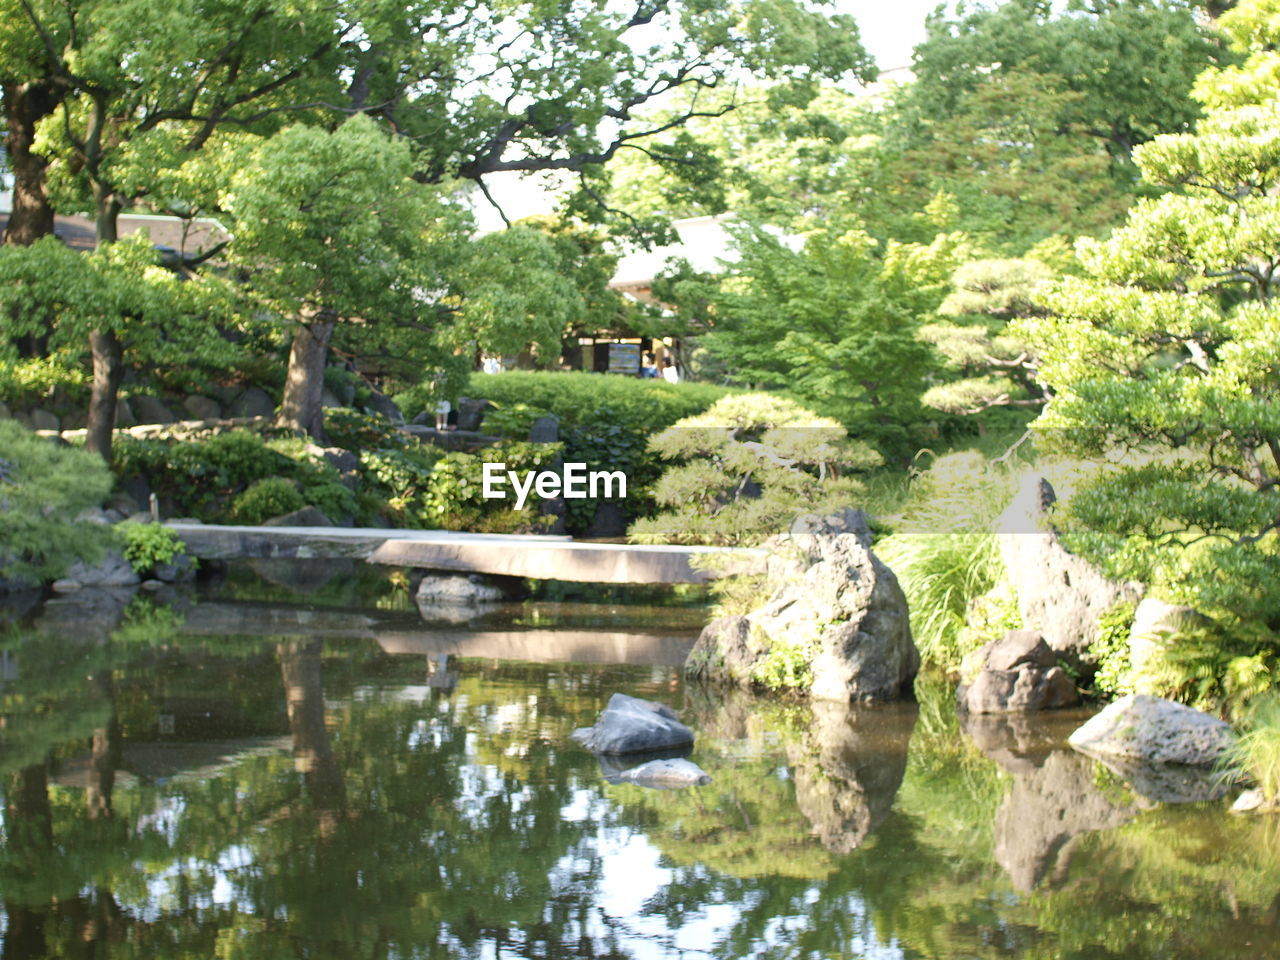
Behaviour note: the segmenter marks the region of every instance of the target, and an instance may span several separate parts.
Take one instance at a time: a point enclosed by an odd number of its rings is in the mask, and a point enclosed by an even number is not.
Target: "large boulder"
[[[1096,757],[1209,767],[1215,764],[1233,744],[1235,739],[1229,725],[1217,717],[1167,699],[1143,694],[1124,696],[1109,705],[1071,734],[1068,742],[1078,750]]]
[[[315,506],[307,505],[299,509],[264,520],[261,526],[282,527],[330,527],[334,526],[331,519]]]
[[[212,420],[220,418],[223,412],[217,401],[205,396],[192,395],[185,398],[182,403],[184,411],[193,418],[199,420]]]
[[[1138,584],[1116,582],[1104,576],[1092,563],[1064,548],[1059,534],[1048,524],[1048,512],[1057,497],[1047,480],[1028,474],[1013,502],[999,518],[997,540],[1006,571],[1015,591],[1024,627],[1043,633],[1050,647],[1065,656],[1074,666],[1088,669],[1093,663],[1088,649],[1097,636],[1101,616],[1120,602],[1137,602],[1142,592]]]
[[[679,720],[673,710],[664,704],[615,693],[593,726],[574,730],[572,738],[593,752],[610,755],[656,752],[689,746],[693,743],[694,733]]]
[[[228,412],[232,418],[270,417],[274,415],[276,406],[274,400],[265,391],[258,387],[249,387],[239,394],[230,405]]]
[[[495,405],[489,400],[481,398],[474,398],[460,397],[457,402],[457,430],[474,432],[479,430],[487,410]]]
[[[137,585],[140,581],[139,576],[119,551],[109,550],[98,564],[90,564],[80,561],[74,562],[68,569],[64,578],[59,583],[76,585],[72,589],[80,587],[123,587]]]
[[[989,643],[965,659],[965,675],[974,677],[970,683],[961,685],[956,692],[959,709],[978,714],[986,714],[1033,711],[1072,706],[1080,701],[1075,684],[1058,663],[1058,656],[1036,631],[1014,630]]]
[[[178,418],[167,405],[155,397],[142,395],[132,397],[133,410],[140,422],[148,424],[167,424],[177,422]]]
[[[816,698],[843,701],[884,701],[910,694],[920,661],[912,638],[906,599],[893,573],[871,552],[871,536],[865,515],[859,510],[846,510],[834,517],[800,517],[788,534],[768,540],[766,603],[746,616],[719,619],[706,626],[685,665],[690,678],[748,686],[760,685],[761,673],[775,656],[803,657],[809,680],[802,691]]]

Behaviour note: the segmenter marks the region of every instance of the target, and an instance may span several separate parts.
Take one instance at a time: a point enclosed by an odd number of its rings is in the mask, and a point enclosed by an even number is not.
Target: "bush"
[[[1280,696],[1273,693],[1259,699],[1248,713],[1243,732],[1226,757],[1226,766],[1242,773],[1258,784],[1267,805],[1273,806],[1280,802]]]
[[[259,525],[265,520],[298,510],[306,506],[306,501],[293,482],[281,477],[270,477],[255,482],[233,500],[229,513],[232,520],[247,525]]]
[[[100,505],[111,489],[111,476],[106,466],[97,455],[56,444],[32,434],[14,421],[0,421],[0,576],[33,584],[60,576],[75,559],[96,560],[110,537],[108,527],[76,522],[76,516],[85,509]]]
[[[158,523],[145,523],[125,522],[114,527],[116,534],[123,539],[122,554],[137,573],[141,574],[153,569],[157,565],[171,563],[176,556],[186,553],[185,545],[175,531]]]
[[[754,392],[724,397],[701,415],[686,418],[651,439],[648,450],[669,461],[680,461],[665,471],[654,487],[655,501],[669,509],[658,516],[637,521],[628,532],[633,541],[648,543],[699,543],[729,546],[755,544],[787,528],[798,513],[829,512],[857,503],[863,491],[857,480],[840,474],[865,470],[879,463],[879,455],[863,444],[849,439],[840,423],[816,414],[787,399]]]
[[[664,467],[659,458],[648,450],[648,438],[683,418],[704,411],[722,397],[739,391],[709,384],[691,383],[668,384],[664,381],[577,372],[535,372],[515,371],[496,375],[474,374],[463,395],[492,401],[496,406],[485,417],[483,429],[513,440],[524,440],[535,417],[548,413],[558,417],[565,461],[586,463],[588,470],[622,470],[628,477],[628,498],[614,501],[628,519],[649,514],[654,510],[653,487]],[[565,520],[569,532],[581,532],[591,524],[602,499],[569,500]],[[439,399],[428,383],[395,398],[409,417]]]
[[[294,438],[270,440],[244,429],[193,440],[141,439],[126,435],[118,436],[113,446],[113,466],[119,477],[143,476],[154,492],[175,512],[215,522],[234,516],[237,522],[257,523],[236,515],[238,498],[257,482],[280,477],[296,485],[303,501],[291,510],[310,503],[336,522],[360,514],[355,495],[342,484],[338,472],[328,463],[307,452],[307,444]],[[257,516],[260,511],[254,507],[250,515]]]
[[[324,428],[330,443],[348,450],[357,451],[372,449],[402,449],[412,444],[412,440],[396,428],[387,417],[377,413],[362,412],[345,408],[329,408],[324,411]]]

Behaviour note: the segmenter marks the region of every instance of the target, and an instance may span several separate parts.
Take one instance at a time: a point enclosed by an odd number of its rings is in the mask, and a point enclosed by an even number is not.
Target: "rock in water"
[[[767,569],[767,603],[745,616],[722,618],[707,625],[685,664],[690,678],[759,687],[761,673],[780,651],[804,656],[808,683],[802,690],[815,698],[851,702],[892,700],[909,693],[921,661],[912,639],[906,600],[894,574],[870,550],[871,536],[864,513],[850,509],[832,517],[809,516],[799,519],[788,534],[773,538],[764,545],[772,550]]]
[[[1228,724],[1206,713],[1160,697],[1139,694],[1124,697],[1112,703],[1071,734],[1069,744],[1083,752],[1102,757],[1128,758],[1160,763],[1175,763],[1193,766],[1210,766],[1217,762],[1236,740]]]
[[[662,759],[650,761],[625,771],[612,778],[610,782],[625,782],[655,789],[676,789],[709,784],[712,778],[696,764],[686,759]]]
[[[1090,647],[1097,635],[1100,617],[1119,602],[1135,602],[1141,594],[1139,585],[1111,581],[1087,560],[1066,550],[1059,534],[1048,525],[1047,512],[1057,497],[1045,479],[1028,474],[1011,506],[999,517],[997,539],[1002,559],[1017,597],[1020,615],[1025,626],[1042,633],[1052,649],[1064,655],[1075,665],[1092,673]]]
[[[679,721],[671,708],[663,704],[615,693],[593,727],[575,729],[571,737],[593,752],[613,755],[657,751],[681,747],[693,744],[693,732]]]
[[[1057,662],[1057,656],[1038,632],[1015,629],[965,658],[964,674],[968,675],[976,668],[977,672],[971,684],[961,685],[957,691],[957,702],[961,710],[982,714],[1034,711],[1075,705],[1079,700],[1075,685]]]

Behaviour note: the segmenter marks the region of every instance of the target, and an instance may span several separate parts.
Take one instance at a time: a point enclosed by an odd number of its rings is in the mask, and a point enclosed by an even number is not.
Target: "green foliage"
[[[78,401],[86,399],[89,377],[82,364],[76,362],[79,351],[62,350],[37,358],[0,360],[0,401],[19,409],[38,406],[41,400],[49,397],[59,390]]]
[[[76,516],[85,509],[101,505],[111,488],[111,476],[99,457],[34,436],[14,421],[0,420],[0,577],[35,583],[60,576],[75,559],[93,560],[100,556],[109,532],[103,526],[76,522]]]
[[[1273,806],[1280,802],[1280,694],[1270,693],[1257,699],[1247,711],[1240,736],[1233,744],[1225,759],[1225,766],[1242,772],[1257,784],[1267,804]]]
[[[910,609],[913,635],[923,661],[956,672],[964,656],[1007,630],[1018,626],[1016,604],[1004,579],[1004,567],[994,533],[995,520],[1013,496],[1013,480],[996,465],[987,463],[978,452],[949,454],[936,459],[930,469],[916,476],[900,517],[890,519],[896,532],[876,543],[876,552],[895,573],[906,595]]]
[[[260,480],[284,479],[302,499],[293,510],[310,503],[336,522],[360,512],[353,492],[343,485],[337,471],[293,439],[268,441],[258,434],[245,430],[235,430],[197,439],[182,440],[120,436],[114,446],[113,469],[118,477],[143,477],[162,501],[177,513],[218,523],[232,514],[237,497]],[[262,510],[254,506],[250,514],[258,517]],[[265,519],[277,514],[267,513],[258,519]],[[251,522],[240,517],[237,522]]]
[[[767,654],[753,665],[751,675],[753,684],[774,692],[807,690],[813,682],[812,664],[819,647],[820,635],[801,637],[788,635],[770,644]]]
[[[921,316],[937,307],[945,294],[944,284],[962,255],[963,237],[941,234],[931,245],[878,243],[862,228],[828,220],[806,229],[803,249],[796,250],[762,226],[748,225],[736,231],[741,257],[714,297],[716,327],[700,342],[726,362],[734,381],[765,389],[784,390],[822,414],[838,418],[853,435],[869,443],[887,457],[906,458],[918,447],[925,416],[919,404],[932,364],[932,350],[916,335]]]
[[[268,477],[256,481],[233,499],[228,512],[229,518],[235,522],[246,525],[258,525],[268,519],[298,510],[306,505],[306,501],[294,483],[282,477]]]
[[[679,421],[650,440],[649,449],[666,460],[680,462],[666,470],[654,488],[655,500],[668,510],[658,516],[637,521],[629,530],[631,540],[644,543],[700,543],[722,545],[754,544],[785,530],[798,513],[829,513],[858,501],[862,486],[851,475],[879,464],[879,456],[864,444],[850,439],[838,422],[818,415],[789,399],[758,393],[732,395],[716,402],[705,413]]]
[[[614,423],[623,428],[657,432],[683,418],[700,412],[731,391],[710,384],[690,383],[669,384],[664,381],[578,372],[536,372],[512,371],[496,375],[473,374],[463,395],[492,401],[502,408],[522,404],[557,415],[562,425],[570,426],[592,417],[595,410],[607,407]],[[426,408],[410,399],[404,408],[406,415]]]
[[[1097,636],[1089,647],[1089,653],[1098,666],[1092,683],[1099,692],[1109,697],[1117,697],[1133,692],[1130,655],[1130,633],[1136,608],[1134,604],[1122,601],[1102,614],[1099,620]]]
[[[1062,518],[1068,528],[1082,532],[1092,555],[1120,569],[1138,570],[1168,593],[1217,616],[1280,623],[1280,542],[1275,531],[1280,513],[1279,317],[1271,291],[1272,265],[1280,259],[1275,196],[1280,170],[1274,155],[1276,78],[1272,50],[1257,50],[1241,70],[1208,71],[1197,84],[1196,95],[1210,108],[1193,133],[1162,135],[1133,151],[1147,181],[1176,191],[1136,205],[1125,225],[1104,242],[1080,240],[1076,249],[1087,275],[1058,281],[1042,296],[1053,315],[1017,321],[1013,335],[1029,339],[1040,359],[1039,375],[1052,392],[1052,400],[1035,425],[1042,449],[1116,464],[1083,484]],[[1270,22],[1276,14],[1265,6],[1246,5],[1238,15]]]
[[[141,574],[153,569],[156,565],[171,563],[175,557],[186,552],[184,544],[178,535],[170,528],[158,523],[146,523],[126,522],[117,525],[113,530],[123,541],[122,554],[135,571]]]
[[[333,445],[353,451],[372,449],[403,449],[410,445],[411,440],[393,426],[390,420],[382,414],[358,411],[350,408],[327,408],[324,412],[324,426],[327,438]]]
[[[1189,626],[1174,634],[1157,638],[1139,673],[1131,678],[1134,690],[1177,700],[1206,711],[1236,717],[1243,715],[1252,700],[1272,689],[1280,664],[1280,639],[1264,627],[1227,620],[1203,626]]]
[[[517,403],[509,405],[494,407],[486,411],[484,419],[484,430],[488,433],[512,440],[527,440],[533,422],[548,412],[525,403]]]

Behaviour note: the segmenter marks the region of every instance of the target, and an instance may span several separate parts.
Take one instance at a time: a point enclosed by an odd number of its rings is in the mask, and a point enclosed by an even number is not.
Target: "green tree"
[[[1122,457],[1072,498],[1069,518],[1112,563],[1214,612],[1280,627],[1280,543],[1280,316],[1275,309],[1274,279],[1280,267],[1280,220],[1275,193],[1280,181],[1275,41],[1280,25],[1274,4],[1253,2],[1222,17],[1222,24],[1251,55],[1243,67],[1208,70],[1197,83],[1196,93],[1208,110],[1194,132],[1162,136],[1135,150],[1135,160],[1149,181],[1176,191],[1138,205],[1108,242],[1080,240],[1076,248],[1087,275],[1058,281],[1044,299],[1053,314],[1017,323],[1015,334],[1030,338],[1041,358],[1040,374],[1053,396],[1036,425],[1044,446],[1081,457]]]
[[[933,361],[931,348],[917,337],[921,317],[937,308],[945,293],[945,281],[964,252],[964,238],[957,234],[940,234],[930,245],[889,243],[882,246],[861,229],[829,222],[805,232],[802,247],[761,227],[748,225],[737,231],[740,258],[714,298],[715,329],[702,342],[723,360],[732,381],[760,388],[786,390],[821,413],[838,418],[853,435],[890,457],[910,457],[923,416],[919,402]]]

